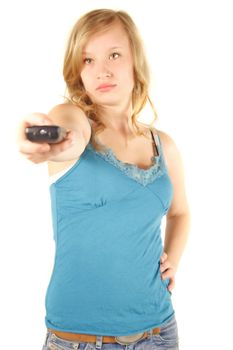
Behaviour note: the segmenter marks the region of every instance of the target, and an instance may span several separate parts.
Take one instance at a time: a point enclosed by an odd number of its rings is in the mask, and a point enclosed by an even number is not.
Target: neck
[[[129,126],[132,127],[132,122],[131,118],[132,112],[132,106],[133,105],[129,104],[126,106],[104,106],[102,105],[99,110],[99,117],[103,124],[105,125],[106,129],[111,130],[116,132],[127,133],[131,133]]]

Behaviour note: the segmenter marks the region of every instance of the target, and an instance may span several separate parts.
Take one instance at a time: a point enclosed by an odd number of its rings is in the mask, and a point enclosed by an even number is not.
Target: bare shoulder
[[[165,153],[178,151],[177,146],[172,136],[165,132],[161,130],[156,129],[156,131],[160,139],[162,146],[163,149]]]
[[[169,172],[172,172],[176,164],[181,166],[182,161],[181,159],[181,155],[176,143],[172,136],[165,132],[161,130],[154,128],[153,127],[153,132],[158,135],[160,140],[162,149],[163,151],[165,162],[167,166]]]
[[[181,153],[178,148],[176,143],[172,136],[165,132],[154,127],[149,126],[149,128],[154,134],[159,136],[160,144],[163,152],[165,164],[166,164],[169,176],[171,180],[173,187],[173,197],[171,205],[168,211],[166,216],[168,218],[189,213],[189,207],[186,194],[185,185],[185,178],[183,162],[181,155]]]
[[[70,103],[66,103],[62,104],[59,104],[55,106],[49,111],[48,116],[53,122],[59,125],[64,127],[69,130],[76,130],[81,128],[83,133],[86,140],[89,141],[91,134],[91,128],[89,120],[85,114],[82,110],[82,109],[77,106]]]

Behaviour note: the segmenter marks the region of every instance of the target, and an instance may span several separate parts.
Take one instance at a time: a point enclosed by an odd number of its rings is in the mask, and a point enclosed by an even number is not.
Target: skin
[[[151,157],[147,150],[152,146],[146,143],[145,138],[133,137],[128,125],[127,120],[132,113],[132,104],[131,97],[134,84],[132,55],[127,35],[120,23],[114,23],[109,30],[93,35],[86,44],[83,51],[83,67],[81,73],[82,82],[91,99],[99,104],[101,110],[100,117],[107,128],[99,135],[102,143],[112,148],[116,154],[137,164],[146,153]],[[19,151],[32,162],[37,163],[48,161],[49,174],[52,175],[65,169],[76,161],[82,153],[90,139],[91,129],[85,115],[77,106],[61,104],[54,107],[48,114],[34,113],[24,119],[19,127],[18,137]],[[160,272],[163,279],[170,278],[168,290],[173,291],[175,284],[175,276],[188,236],[190,225],[190,212],[186,196],[183,164],[180,153],[173,139],[166,133],[160,130],[156,130],[160,137],[166,164],[171,181],[173,185],[174,193],[173,199],[166,217],[166,224],[164,248],[164,253],[161,258]],[[41,144],[32,143],[26,139],[24,132],[25,127],[32,125],[49,125],[51,124],[61,125],[69,130],[66,139],[57,145]],[[114,85],[114,87],[106,91],[97,90],[98,86],[105,83]],[[139,158],[135,160],[135,153]]]
[[[83,53],[83,61],[84,65],[81,74],[82,81],[84,85],[85,89],[92,100],[101,106],[101,119],[108,128],[112,130],[127,131],[127,118],[132,114],[132,103],[131,98],[134,85],[133,68],[134,65],[130,46],[128,38],[124,30],[121,25],[118,23],[113,25],[111,29],[100,34],[99,33],[91,37],[84,48]],[[111,90],[107,92],[96,90],[99,85],[105,83],[115,85]]]

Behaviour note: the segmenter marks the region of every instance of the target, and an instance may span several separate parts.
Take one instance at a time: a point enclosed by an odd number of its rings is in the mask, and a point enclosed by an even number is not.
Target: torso
[[[128,163],[136,165],[140,168],[145,169],[149,169],[152,165],[152,157],[159,154],[156,146],[154,140],[152,140],[152,134],[149,126],[146,131],[149,139],[143,136],[138,136],[127,142],[127,146],[126,144],[124,136],[120,134],[116,135],[116,131],[113,135],[113,132],[106,129],[100,133],[99,132],[96,140],[106,147],[111,148],[116,158],[124,163]],[[54,164],[50,164],[49,171],[49,175],[54,175],[59,172],[67,169],[75,163],[78,159],[62,162],[51,162]],[[152,128],[154,136],[160,132],[154,128]]]
[[[150,129],[148,128],[147,132],[149,140],[143,136],[138,136],[131,140],[126,144],[125,139],[122,135],[114,133],[114,134],[105,129],[102,133],[98,134],[98,141],[102,144],[109,148],[111,148],[113,152],[117,159],[123,162],[137,165],[139,168],[146,169],[150,168],[152,164],[151,158],[156,155],[158,155],[158,151],[155,144],[154,140],[152,139],[152,135]],[[154,136],[156,133],[156,129],[153,130]]]

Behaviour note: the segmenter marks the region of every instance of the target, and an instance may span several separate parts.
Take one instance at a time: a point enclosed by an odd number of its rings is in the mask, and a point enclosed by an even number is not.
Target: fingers
[[[164,263],[160,264],[160,270],[162,273],[171,267],[171,265],[169,261],[167,259]]]
[[[168,278],[172,278],[175,275],[173,267],[170,264],[164,271],[162,268],[161,272],[161,276],[163,280]]]
[[[50,160],[51,159],[60,153],[64,151],[70,147],[73,144],[74,140],[74,133],[70,132],[66,139],[63,141],[57,144],[37,143],[31,142],[27,140],[21,142],[19,150],[27,159],[37,164],[38,163]]]
[[[19,149],[20,153],[24,154],[25,155],[29,155],[35,153],[42,153],[49,152],[50,150],[50,145],[46,143],[38,143],[30,142],[29,140],[25,139],[26,140],[22,140],[19,145]]]
[[[170,278],[169,283],[167,288],[170,292],[174,289],[175,285],[175,279],[174,278]]]
[[[52,125],[52,121],[50,120],[46,114],[40,113],[33,113],[29,115],[25,118],[25,119],[22,124],[27,125],[25,126],[38,125]]]
[[[75,137],[75,133],[72,131],[68,131],[65,139],[61,142],[56,144],[40,143],[32,142],[28,140],[25,133],[25,129],[30,126],[37,125],[53,125],[53,123],[46,114],[38,113],[32,113],[25,118],[21,123],[18,128],[18,139],[17,137],[19,152],[23,155],[29,160],[35,163],[43,162],[49,160],[61,152],[65,151],[67,149],[76,141],[77,137]]]
[[[174,290],[175,284],[175,273],[173,267],[168,264],[167,265],[167,269],[165,269],[165,271],[161,273],[161,277],[163,281],[164,280],[169,279],[169,283],[167,287],[167,288],[170,292],[173,288]],[[162,267],[165,268],[165,267],[166,266]]]
[[[164,251],[163,254],[160,259],[160,262],[163,263],[165,262],[168,256],[167,255]]]
[[[175,286],[175,270],[170,262],[169,263],[168,255],[164,252],[160,259],[160,269],[162,281],[163,280],[169,279],[169,283],[167,288],[170,292]]]
[[[51,148],[50,151],[49,158],[51,158],[57,155],[62,152],[63,152],[73,145],[74,140],[70,137],[61,142],[56,144],[51,144],[50,147]]]
[[[51,125],[52,123],[52,121],[48,118],[46,114],[38,113],[33,113],[29,115],[19,124],[18,133],[19,139],[26,139],[25,130],[25,128],[34,125]]]

